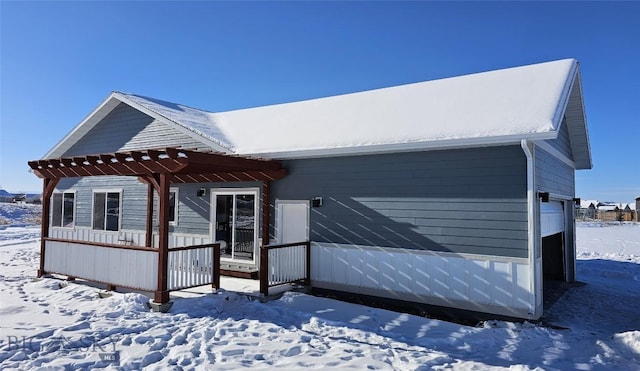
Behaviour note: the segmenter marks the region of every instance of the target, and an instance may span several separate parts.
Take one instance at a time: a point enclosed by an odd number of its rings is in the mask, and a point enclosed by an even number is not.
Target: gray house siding
[[[574,197],[575,193],[575,170],[571,167],[540,148],[536,148],[535,157],[535,188],[539,191],[555,193],[560,195]]]
[[[136,150],[174,146],[181,146],[185,148],[204,147],[203,143],[197,141],[183,133],[123,103],[121,103],[102,120],[68,150],[62,156],[68,156],[107,153],[118,151]]]
[[[568,125],[565,118],[562,123],[557,138],[553,140],[547,140],[546,142],[550,145],[568,158],[568,159],[573,160],[572,145],[570,139]]]
[[[208,235],[210,233],[211,197],[210,190],[213,188],[243,188],[252,187],[261,189],[261,183],[257,182],[231,182],[227,183],[205,183],[173,184],[171,188],[178,188],[178,219],[176,225],[170,227],[170,232],[190,234]],[[154,220],[157,224],[158,197],[154,194]],[[206,195],[201,197],[197,196],[197,191],[202,188],[206,189]],[[261,213],[258,217],[258,229],[261,225]],[[262,202],[258,199],[257,202]]]
[[[144,231],[146,227],[147,197],[147,185],[140,182],[134,177],[103,176],[105,177],[66,178],[60,181],[55,192],[72,191],[76,192],[76,226],[92,228],[93,190],[122,190],[121,229],[126,230],[137,230]],[[225,183],[172,184],[171,188],[178,188],[178,210],[177,223],[169,227],[171,233],[209,235],[210,231],[211,196],[210,188],[230,188],[253,187],[261,188],[261,184],[257,182],[232,182]],[[154,230],[157,230],[158,216],[158,196],[154,193]],[[206,188],[206,195],[198,198],[197,191],[201,188]],[[261,214],[259,218],[259,227]]]
[[[519,257],[527,257],[526,159],[519,146],[500,147],[326,158],[307,159],[284,161],[290,175],[273,184],[272,199],[309,199],[323,196],[323,206],[311,210],[310,238],[314,241],[349,244]]]
[[[134,177],[109,176],[104,177],[68,178],[61,180],[56,188],[57,191],[61,191],[72,190],[76,192],[75,225],[79,227],[92,227],[93,193],[94,190],[122,190],[121,206],[121,229],[144,230],[145,228],[146,202],[147,186],[141,183]]]

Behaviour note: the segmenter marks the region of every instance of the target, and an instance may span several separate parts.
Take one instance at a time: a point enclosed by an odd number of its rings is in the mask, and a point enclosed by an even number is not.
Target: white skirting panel
[[[76,227],[76,228],[55,228],[50,228],[49,235],[52,238],[71,240],[95,242],[136,246],[145,246],[145,232],[137,230],[123,230],[118,232],[94,230],[89,228]],[[207,235],[169,233],[169,247],[180,247],[209,244],[211,238]],[[153,236],[153,246],[157,248],[159,238],[156,232]]]
[[[527,318],[529,313],[533,313],[533,297],[530,292],[529,266],[526,258],[515,258],[402,249],[312,242],[311,255],[311,278],[313,286],[344,291],[374,295],[430,304]]]
[[[45,271],[55,273],[82,278],[87,280],[152,291],[157,289],[158,269],[158,253],[154,251],[147,251],[128,249],[103,247],[71,242],[46,241],[45,256]]]

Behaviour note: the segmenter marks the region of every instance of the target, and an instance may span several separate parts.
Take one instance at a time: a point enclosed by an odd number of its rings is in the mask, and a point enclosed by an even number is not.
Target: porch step
[[[221,275],[239,278],[258,280],[259,276],[258,271],[239,271],[233,270],[221,269],[220,272]]]
[[[255,280],[259,279],[259,271],[254,267],[248,267],[236,265],[226,264],[221,264],[220,273],[221,275],[240,278],[251,279]]]

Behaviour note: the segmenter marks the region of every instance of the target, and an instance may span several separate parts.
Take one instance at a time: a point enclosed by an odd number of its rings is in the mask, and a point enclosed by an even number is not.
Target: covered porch
[[[50,273],[106,284],[108,289],[123,287],[153,292],[154,302],[160,304],[169,303],[169,292],[204,285],[220,288],[220,243],[189,244],[184,240],[181,245],[170,244],[169,216],[170,188],[171,184],[225,182],[261,182],[261,204],[259,209],[262,215],[260,232],[263,245],[268,245],[270,214],[270,183],[285,176],[287,172],[279,161],[242,157],[220,153],[174,148],[163,148],[30,161],[29,166],[37,176],[43,179],[41,256],[38,277]],[[146,212],[140,211],[139,215],[146,217],[145,230],[138,238],[113,241],[93,241],[78,233],[69,238],[50,238],[51,199],[57,185],[62,178],[124,176],[135,177],[147,186]],[[292,246],[260,246],[260,289],[266,296],[270,286],[302,280],[308,283],[309,271],[308,259],[310,246],[308,241]],[[158,197],[157,205],[158,225],[154,232],[154,195]]]

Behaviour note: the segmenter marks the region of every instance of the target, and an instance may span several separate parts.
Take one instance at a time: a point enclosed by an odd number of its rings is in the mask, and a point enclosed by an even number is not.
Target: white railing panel
[[[201,247],[183,250],[170,250],[168,260],[168,290],[173,290],[210,284],[214,282],[214,274],[215,268],[213,259],[214,255],[214,249],[211,245],[205,247]]]
[[[122,230],[117,232],[96,230],[86,227],[65,228],[55,227],[49,229],[49,237],[57,239],[103,243],[122,245],[144,246],[146,241],[146,235],[145,231],[137,230]],[[211,243],[210,236],[206,235],[179,233],[169,233],[169,248],[185,246],[203,245]],[[154,248],[158,246],[159,238],[157,232],[153,232],[152,244]]]
[[[89,245],[80,242],[46,241],[45,256],[45,271],[116,285],[152,291],[157,288],[158,268],[158,255],[156,251],[150,250],[149,251]]]
[[[305,279],[306,277],[306,245],[299,245],[290,247],[271,249],[269,249],[269,285],[272,286],[284,283]]]

